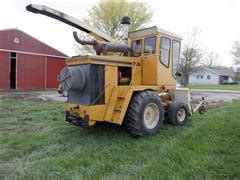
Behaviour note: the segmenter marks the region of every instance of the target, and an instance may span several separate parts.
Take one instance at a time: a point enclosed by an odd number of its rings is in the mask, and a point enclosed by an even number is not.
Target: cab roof
[[[139,38],[137,37],[142,37],[146,36],[155,35],[160,34],[158,33],[164,34],[168,36],[170,36],[179,40],[182,40],[182,37],[178,35],[165,30],[160,28],[156,26],[154,26],[152,27],[146,28],[130,32],[129,33],[129,38],[134,39]]]

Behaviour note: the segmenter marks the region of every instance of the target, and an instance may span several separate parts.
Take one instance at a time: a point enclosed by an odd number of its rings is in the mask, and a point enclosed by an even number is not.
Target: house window
[[[201,79],[203,79],[203,75],[201,75]]]
[[[196,78],[199,79],[199,75],[197,75]]]
[[[209,79],[210,81],[211,77],[210,75],[209,75],[207,75],[207,79]]]

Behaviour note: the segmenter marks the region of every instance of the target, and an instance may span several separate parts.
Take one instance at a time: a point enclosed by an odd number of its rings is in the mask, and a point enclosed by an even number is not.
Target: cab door
[[[146,37],[144,40],[143,50],[142,61],[142,84],[145,85],[157,85],[157,63],[158,55],[156,55],[156,43],[157,39],[156,36],[152,36],[150,37]]]

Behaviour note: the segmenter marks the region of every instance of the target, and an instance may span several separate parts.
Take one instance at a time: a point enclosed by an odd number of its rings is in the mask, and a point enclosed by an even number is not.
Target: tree
[[[202,55],[202,53],[199,47],[198,48],[199,44],[197,41],[197,36],[199,36],[199,31],[198,29],[193,29],[191,34],[190,32],[190,36],[185,38],[185,42],[183,43],[182,52],[180,58],[178,70],[182,73],[182,78],[181,83],[185,85],[185,86],[188,84],[189,80],[189,75],[190,75],[198,70],[199,70],[200,66],[199,65]]]
[[[108,34],[114,38],[118,40],[121,36],[121,26],[120,22],[122,17],[128,15],[131,19],[130,31],[131,30],[135,30],[147,24],[151,20],[152,16],[152,12],[150,12],[149,7],[145,4],[147,3],[139,2],[129,2],[125,0],[101,0],[97,5],[93,6],[91,10],[89,11],[88,18],[84,20],[87,22],[94,27],[95,27]]]
[[[236,41],[233,43],[231,54],[232,52],[234,63],[234,65],[239,66],[240,64],[240,40]]]
[[[212,68],[216,66],[217,65],[217,61],[218,55],[216,53],[212,52],[208,53],[205,55],[205,57],[203,61],[203,65],[207,67]]]
[[[179,65],[179,70],[182,74],[183,77],[182,82],[185,86],[189,83],[189,75],[190,75],[199,69],[199,67],[198,65],[200,61],[202,54],[197,49],[190,47],[186,47],[186,49],[184,49],[181,55]]]
[[[143,27],[148,23],[150,22],[152,17],[152,13],[146,3],[140,2],[129,2],[125,0],[101,0],[99,3],[91,8],[86,19],[84,19],[85,22],[107,34],[108,34],[117,40],[121,40],[121,18],[124,16],[129,16],[131,19],[130,31],[138,29]],[[78,45],[77,51],[87,51],[92,53],[92,50],[88,48],[90,47],[84,46],[80,46],[80,49]],[[90,37],[85,37],[85,39],[90,39]]]

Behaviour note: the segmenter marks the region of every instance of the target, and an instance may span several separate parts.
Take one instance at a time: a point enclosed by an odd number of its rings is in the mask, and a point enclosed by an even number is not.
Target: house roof
[[[211,69],[216,72],[220,75],[225,76],[232,76],[234,74],[234,70],[232,69],[217,69],[213,68],[215,69]]]
[[[31,53],[42,54],[52,56],[60,57],[64,58],[68,57],[67,55],[52,47],[34,37],[19,29],[15,28],[16,29],[10,29],[0,30],[0,50],[7,51],[13,51]]]
[[[210,68],[206,67],[204,68],[218,75],[223,76],[233,76],[234,74],[234,70],[229,68],[222,69],[218,68]]]

